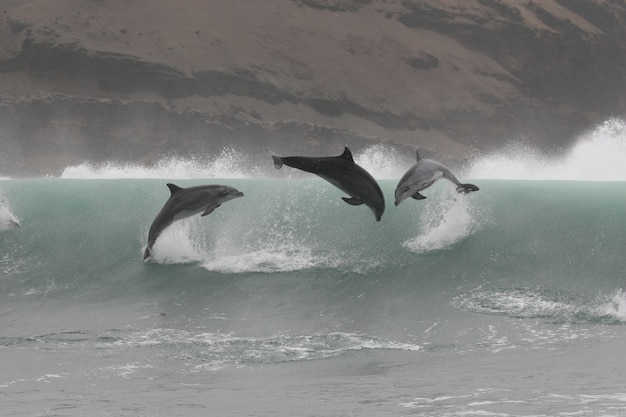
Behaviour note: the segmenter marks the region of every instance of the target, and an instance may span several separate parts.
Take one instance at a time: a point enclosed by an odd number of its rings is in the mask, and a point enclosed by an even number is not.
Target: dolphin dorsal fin
[[[348,147],[346,146],[344,150],[344,151],[340,157],[348,160],[352,162],[354,162],[351,151],[350,151]]]
[[[168,188],[170,189],[171,195],[173,195],[183,189],[183,188],[171,183],[167,183]]]
[[[419,153],[419,149],[416,149],[416,158],[418,162],[421,158],[420,154]]]

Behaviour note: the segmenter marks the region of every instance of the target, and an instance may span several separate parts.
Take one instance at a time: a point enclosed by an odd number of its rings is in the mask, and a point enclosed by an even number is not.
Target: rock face
[[[409,149],[419,145],[451,158],[462,158],[470,152],[494,149],[510,140],[522,140],[543,150],[554,151],[568,145],[578,133],[606,117],[625,114],[626,102],[626,1],[548,0],[539,2],[511,0],[266,0],[259,2],[232,0],[225,2],[150,0],[7,0],[0,10],[0,173],[34,174],[55,173],[70,163],[113,160],[150,163],[167,154],[215,153],[225,146],[243,147],[254,153],[269,145],[287,153],[336,153],[346,144],[357,148],[384,141]]]

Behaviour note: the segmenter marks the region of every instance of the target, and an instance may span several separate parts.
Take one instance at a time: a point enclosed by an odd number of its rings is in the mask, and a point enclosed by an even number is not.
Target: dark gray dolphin
[[[364,204],[372,210],[377,221],[380,221],[385,208],[384,198],[381,190],[375,179],[365,170],[354,162],[350,149],[346,146],[342,155],[334,157],[304,157],[298,156],[282,157],[268,150],[273,158],[274,164],[277,169],[281,168],[283,164],[304,171],[312,173],[324,179],[349,195],[350,197],[341,197],[345,202],[352,205],[359,205]]]
[[[480,189],[472,184],[463,184],[451,173],[449,169],[442,164],[434,160],[421,158],[419,154],[419,150],[416,150],[416,154],[417,162],[403,175],[398,184],[395,191],[395,205],[397,206],[404,200],[409,197],[419,200],[427,198],[418,192],[430,186],[436,181],[441,178],[445,178],[457,185],[456,192],[467,194]]]
[[[166,184],[171,192],[171,196],[166,202],[163,207],[154,220],[150,227],[148,239],[148,243],[143,256],[144,260],[151,256],[152,247],[161,233],[169,226],[177,220],[183,219],[202,212],[202,216],[206,216],[212,212],[223,203],[245,195],[243,193],[231,187],[219,185],[207,185],[182,188],[170,183]]]

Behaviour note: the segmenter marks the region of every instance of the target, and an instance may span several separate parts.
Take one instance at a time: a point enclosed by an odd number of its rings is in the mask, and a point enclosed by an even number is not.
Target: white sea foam
[[[229,273],[261,272],[265,273],[299,271],[319,267],[330,267],[337,266],[338,261],[331,256],[326,256],[316,253],[313,247],[297,240],[289,233],[278,236],[267,234],[253,238],[249,241],[242,240],[242,234],[230,227],[228,223],[220,225],[220,231],[210,238],[210,244],[205,237],[201,236],[195,231],[203,229],[197,223],[202,220],[196,218],[189,218],[174,223],[163,232],[153,247],[151,261],[156,263],[167,264],[201,263],[202,267],[210,271]]]
[[[511,145],[502,150],[478,159],[473,163],[466,176],[471,178],[492,179],[553,180],[626,181],[626,120],[611,118],[600,124],[593,129],[581,135],[575,145],[562,156],[549,158],[537,151],[525,145]]]
[[[331,259],[320,255],[316,255],[309,247],[302,245],[290,243],[283,243],[278,245],[270,245],[260,248],[240,251],[240,253],[222,256],[215,256],[210,260],[203,264],[203,268],[212,271],[227,273],[262,272],[270,273],[273,272],[284,272],[305,270],[317,267],[323,267],[328,266],[334,263]]]
[[[543,318],[567,322],[577,322],[620,324],[626,323],[626,295],[622,289],[618,289],[609,295],[601,294],[590,300],[572,293],[524,288],[515,289],[489,290],[479,289],[475,291],[455,297],[451,303],[454,307],[477,313],[505,315],[520,318]]]
[[[103,163],[98,165],[88,162],[78,165],[65,168],[60,177],[66,179],[115,179],[124,178],[159,179],[163,178],[174,179],[219,178],[248,178],[254,176],[258,170],[255,166],[251,168],[242,154],[234,149],[226,148],[217,156],[210,158],[188,158],[172,157],[164,158],[150,166],[112,162]]]
[[[185,356],[185,362],[189,362],[193,372],[213,371],[229,366],[241,366],[251,363],[270,363],[317,360],[341,356],[349,352],[357,351],[386,349],[408,351],[421,351],[421,346],[415,344],[381,339],[364,334],[339,332],[319,333],[308,335],[294,335],[283,333],[261,338],[209,332],[161,328],[142,331],[137,331],[126,334],[115,333],[113,337],[104,338],[113,341],[97,342],[99,349],[139,348],[155,346],[175,346],[177,353]]]

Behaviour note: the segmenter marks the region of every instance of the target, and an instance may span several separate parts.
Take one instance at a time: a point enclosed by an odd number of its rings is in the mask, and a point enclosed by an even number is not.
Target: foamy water
[[[158,179],[162,178],[175,179],[220,178],[248,178],[258,175],[259,168],[250,164],[242,153],[234,149],[226,148],[220,154],[213,157],[193,158],[167,157],[150,166],[145,166],[133,164],[123,164],[115,162],[109,162],[97,165],[88,162],[75,166],[66,167],[60,178],[73,179],[117,179],[124,178],[147,179]]]
[[[477,313],[505,315],[518,318],[543,318],[566,321],[617,324],[626,323],[626,295],[622,289],[618,289],[609,294],[600,294],[591,300],[584,300],[578,295],[573,293],[549,291],[525,288],[489,290],[478,289],[469,293],[460,295],[451,302],[454,307]]]
[[[549,158],[537,151],[525,145],[511,145],[503,150],[481,157],[474,161],[466,175],[471,178],[494,179],[551,180],[606,181],[626,181],[626,122],[621,119],[613,118],[607,120],[588,132],[581,135],[575,145],[561,156]]]
[[[153,247],[150,262],[162,264],[175,264],[198,263],[206,270],[228,274],[245,273],[271,273],[301,271],[317,268],[329,268],[347,270],[361,274],[378,266],[380,262],[375,259],[365,262],[358,257],[351,257],[344,253],[340,254],[333,250],[298,237],[289,231],[266,232],[255,238],[243,238],[240,232],[229,227],[233,222],[228,222],[218,226],[219,231],[211,237],[202,236],[201,218],[191,218],[176,222],[163,231]]]

